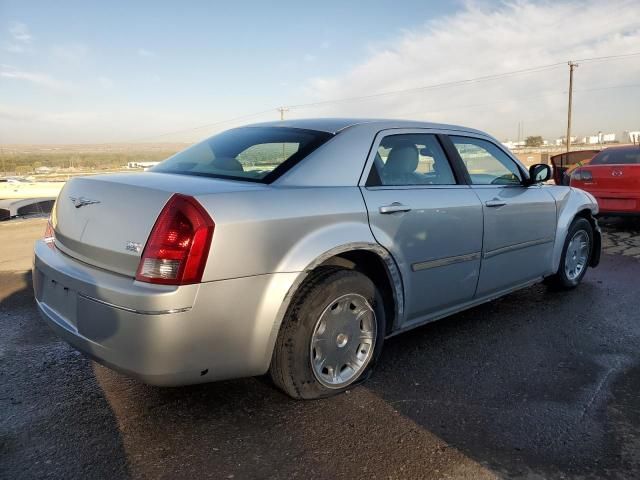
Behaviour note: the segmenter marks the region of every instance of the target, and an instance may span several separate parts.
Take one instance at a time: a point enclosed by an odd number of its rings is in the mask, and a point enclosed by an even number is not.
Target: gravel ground
[[[601,266],[589,271],[582,286],[572,292],[554,293],[539,285],[388,340],[377,371],[369,382],[341,396],[315,402],[295,402],[272,388],[265,379],[247,379],[171,389],[150,387],[99,366],[74,351],[50,332],[37,315],[24,259],[0,274],[0,477],[5,478],[310,478],[640,478],[640,262],[632,252],[639,241],[634,221],[606,221],[605,252]],[[0,228],[0,239],[7,252],[26,251],[23,244],[5,246],[13,241]]]

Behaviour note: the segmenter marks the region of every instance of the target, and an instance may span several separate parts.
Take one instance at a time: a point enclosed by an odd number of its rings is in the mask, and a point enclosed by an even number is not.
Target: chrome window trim
[[[390,185],[371,186],[363,187],[369,190],[422,190],[426,189],[435,190],[467,189],[471,186],[465,184],[447,185],[441,185],[443,184],[435,185],[422,184],[424,185],[396,185],[398,186]]]

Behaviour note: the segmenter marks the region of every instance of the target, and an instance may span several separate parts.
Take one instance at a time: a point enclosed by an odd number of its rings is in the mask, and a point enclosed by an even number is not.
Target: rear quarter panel
[[[205,282],[260,274],[303,271],[316,259],[328,251],[345,244],[360,242],[376,244],[369,228],[367,214],[361,194],[357,187],[273,187],[258,191],[248,191],[198,196],[198,200],[210,213],[216,224],[209,259],[203,277]]]

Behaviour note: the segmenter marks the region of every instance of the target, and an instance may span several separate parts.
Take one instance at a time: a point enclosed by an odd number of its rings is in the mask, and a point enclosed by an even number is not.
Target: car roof
[[[265,122],[247,125],[247,127],[284,127],[305,129],[322,131],[334,134],[348,128],[360,125],[368,125],[377,127],[381,130],[393,128],[418,128],[445,129],[472,132],[486,135],[485,133],[474,129],[460,126],[420,121],[393,119],[369,118],[310,118],[306,119],[296,119],[280,121]]]
[[[605,148],[600,152],[605,152],[613,150],[636,150],[640,149],[640,145],[638,144],[627,144],[629,145],[624,145],[610,146]]]

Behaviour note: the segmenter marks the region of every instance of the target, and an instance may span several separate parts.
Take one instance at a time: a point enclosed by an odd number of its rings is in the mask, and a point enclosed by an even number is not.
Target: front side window
[[[331,138],[332,134],[318,131],[279,127],[244,127],[223,132],[177,153],[150,170],[156,172],[171,173],[264,182],[268,184],[293,165]]]
[[[504,152],[491,142],[480,139],[464,137],[449,136],[462,159],[471,179],[472,184],[481,185],[520,185],[522,182],[521,172],[513,160]]]
[[[446,156],[435,135],[429,134],[399,134],[384,137],[380,143],[375,158],[373,167],[376,179],[375,184],[387,186],[435,185],[453,185],[457,183]]]

